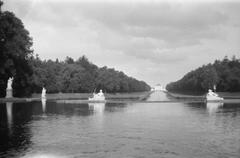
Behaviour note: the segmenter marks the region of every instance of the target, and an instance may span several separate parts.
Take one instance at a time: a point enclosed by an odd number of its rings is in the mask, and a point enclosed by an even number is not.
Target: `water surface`
[[[196,103],[192,104],[178,103],[142,103],[120,104],[64,104],[44,101],[42,102],[20,103],[12,103],[0,104],[0,157],[91,157],[140,158],[157,158],[161,157],[166,158],[230,158],[239,158],[240,154],[240,104],[212,104]],[[165,93],[159,92],[155,92],[147,100],[167,100]]]

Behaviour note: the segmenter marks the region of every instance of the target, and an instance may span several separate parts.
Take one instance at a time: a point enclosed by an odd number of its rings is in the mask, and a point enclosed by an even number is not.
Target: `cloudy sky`
[[[129,75],[153,85],[157,83],[165,84],[179,79],[186,73],[204,64],[212,62],[216,59],[221,59],[226,55],[230,56],[235,55],[240,58],[240,2],[234,1],[198,1],[176,0],[162,1],[132,0],[96,1],[92,0],[88,1],[74,0],[3,0],[5,4],[3,9],[12,11],[21,19],[33,38],[33,47],[35,54],[39,54],[42,59],[54,59],[58,58],[64,60],[66,56],[70,56],[76,59],[84,54],[94,63],[99,66],[108,66],[124,72]]]

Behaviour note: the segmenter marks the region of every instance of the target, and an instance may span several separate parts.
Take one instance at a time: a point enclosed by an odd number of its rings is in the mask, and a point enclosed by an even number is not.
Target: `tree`
[[[98,91],[101,89],[105,92],[124,92],[143,91],[147,91],[151,89],[145,82],[136,80],[136,79],[127,76],[122,72],[117,71],[113,69],[110,69],[106,67],[99,68],[88,60],[87,57],[84,56],[79,58],[79,59],[75,61],[69,57],[66,57],[72,62],[51,61],[52,60],[45,61],[41,61],[38,57],[32,58],[31,63],[34,71],[33,75],[32,80],[33,89],[37,92],[41,92],[41,87],[44,85],[47,89],[49,93],[64,92],[70,93],[81,92],[93,92],[94,90]]]
[[[29,79],[32,73],[31,67],[28,63],[32,55],[33,50],[32,52],[31,48],[32,44],[32,40],[30,36],[28,31],[24,27],[22,21],[15,16],[14,13],[7,11],[2,12],[0,8],[0,77],[0,83],[1,91],[0,93],[1,97],[5,97],[5,90],[7,85],[7,81],[9,77],[14,77],[13,84],[13,92],[14,96],[21,96],[30,94],[31,90],[29,88]],[[0,7],[2,6],[3,2],[0,0]]]
[[[202,74],[202,79],[201,86],[204,91],[207,91],[209,89],[213,89],[214,85],[217,85],[219,78],[215,68],[213,66],[209,65],[205,67],[204,68]]]
[[[2,12],[1,8],[3,4],[4,3],[0,0],[0,14]]]
[[[67,56],[65,60],[65,63],[69,64],[73,64],[74,62],[74,60],[70,57]]]
[[[183,78],[178,81],[174,82],[168,84],[166,88],[170,91],[175,92],[205,92],[209,89],[211,88],[211,90],[215,84],[217,88],[217,91],[228,91],[233,92],[240,91],[240,60],[238,60],[234,55],[230,61],[226,55],[222,61],[217,60],[212,64],[208,64],[186,74]]]
[[[38,56],[34,57],[31,48],[32,44],[32,40],[24,26],[21,20],[15,17],[14,13],[6,11],[4,12],[1,11],[2,1],[0,0],[0,97],[5,97],[5,90],[7,86],[7,81],[9,77],[14,77],[13,84],[13,88],[14,96],[25,96],[31,94],[31,92],[41,92],[43,85],[49,93],[62,92],[92,92],[94,88],[102,89],[109,92],[121,92],[144,91],[150,90],[150,86],[143,82],[127,76],[121,72],[106,67],[102,68],[99,68],[88,60],[86,56],[82,56],[76,61],[70,57],[66,57],[65,62],[59,62],[59,60],[54,61],[50,60],[46,61],[42,61]]]

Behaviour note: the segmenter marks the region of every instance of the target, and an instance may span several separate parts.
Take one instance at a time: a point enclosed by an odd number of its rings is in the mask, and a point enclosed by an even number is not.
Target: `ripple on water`
[[[38,152],[40,153],[29,153],[28,155],[28,153],[24,156],[20,158],[72,158],[68,156],[63,156],[59,154],[53,153],[42,153]]]
[[[94,157],[101,158],[109,157],[120,158],[157,158],[161,157],[168,158],[200,158],[204,157],[211,158],[228,157],[235,158],[239,158],[240,152],[240,105],[225,105],[216,110],[209,111],[204,104],[163,103],[155,103],[148,104],[144,103],[124,104],[106,104],[105,110],[98,113],[94,113],[89,109],[88,105],[75,105],[63,104],[59,105],[52,103],[48,103],[45,113],[42,112],[41,103],[17,105],[13,104],[13,112],[9,117],[6,112],[6,105],[0,106],[1,115],[0,120],[1,125],[0,132],[0,157],[41,158],[75,158],[82,157],[90,158]],[[165,94],[155,93],[151,99],[163,99]]]

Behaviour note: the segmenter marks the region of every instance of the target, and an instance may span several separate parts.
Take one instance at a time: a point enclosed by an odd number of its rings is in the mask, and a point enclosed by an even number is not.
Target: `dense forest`
[[[0,97],[4,97],[6,93],[7,82],[8,78],[13,77],[13,95],[17,97],[28,96],[32,94],[41,92],[43,86],[46,87],[48,93],[67,92],[93,92],[95,90],[103,89],[104,92],[126,92],[147,91],[151,89],[145,82],[137,80],[124,74],[125,73],[104,67],[100,68],[88,61],[88,60],[84,55],[75,61],[71,57],[66,57],[65,61],[40,60],[38,56],[33,54],[33,50],[31,48],[33,43],[28,31],[24,27],[22,21],[14,15],[14,13],[7,11],[2,11],[1,8],[4,3],[0,0]]]
[[[166,86],[167,90],[172,92],[189,93],[199,92],[202,93],[207,92],[208,89],[213,89],[214,85],[216,86],[216,91],[227,92],[235,92],[240,91],[240,59],[237,59],[234,55],[231,60],[230,58],[229,60],[227,56],[222,60],[217,60],[212,64],[204,65],[201,67],[195,70],[188,73],[181,79],[175,82],[170,83]]]
[[[110,93],[119,92],[128,92],[147,91],[151,89],[145,82],[137,80],[131,77],[129,77],[122,72],[117,71],[106,67],[99,68],[95,65],[88,61],[88,60],[84,55],[75,61],[70,57],[66,57],[65,61],[57,61],[59,60],[54,61],[50,60],[46,61],[41,61],[38,57],[31,59],[31,65],[33,69],[32,81],[31,85],[33,86],[33,92],[37,92],[37,93],[41,92],[43,85],[49,93],[64,92],[69,92],[73,93],[78,92],[93,92],[94,90],[99,91],[99,89],[103,89],[104,92],[112,92]]]

